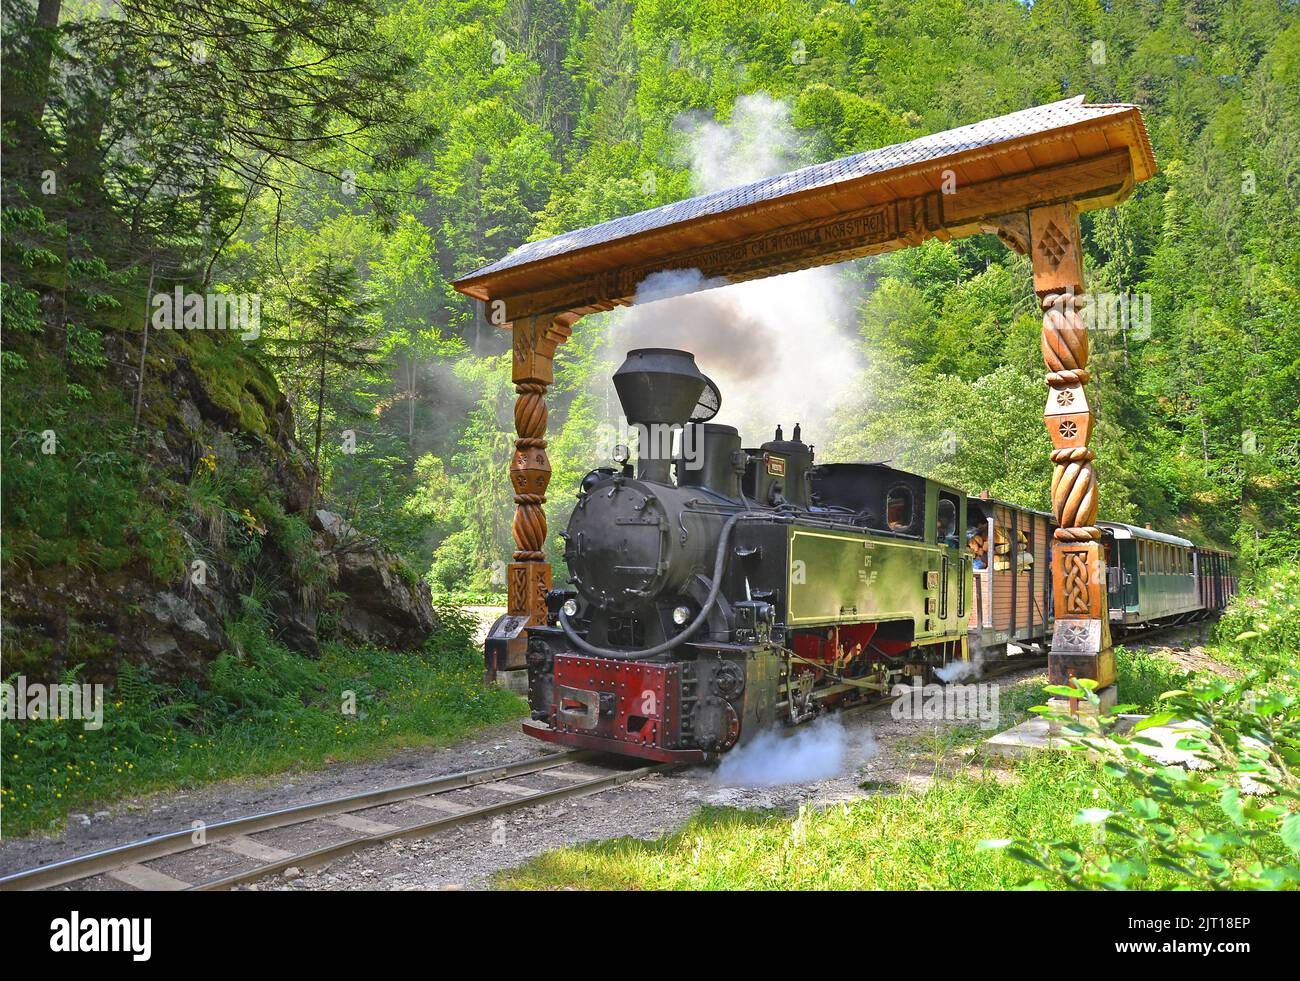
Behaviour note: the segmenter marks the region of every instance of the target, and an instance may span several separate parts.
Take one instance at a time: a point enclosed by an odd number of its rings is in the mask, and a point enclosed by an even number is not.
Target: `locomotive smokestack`
[[[638,474],[641,478],[669,483],[672,457],[673,431],[682,427],[691,419],[708,388],[717,391],[707,377],[700,372],[691,353],[679,350],[649,348],[630,351],[624,363],[614,374],[613,382],[628,424],[638,428]]]

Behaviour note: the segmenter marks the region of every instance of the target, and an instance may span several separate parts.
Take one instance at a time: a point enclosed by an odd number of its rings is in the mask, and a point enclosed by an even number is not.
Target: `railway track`
[[[304,804],[169,832],[0,877],[0,891],[47,889],[79,882],[79,888],[207,891],[229,889],[289,869],[315,867],[371,845],[403,838],[414,838],[544,803],[592,795],[673,767],[667,763],[624,769],[605,766],[592,773],[591,761],[610,758],[589,751],[553,753],[504,765],[461,772],[414,783]],[[532,777],[532,785],[514,782],[525,775]]]
[[[322,865],[365,847],[398,839],[422,837],[475,821],[549,802],[597,794],[648,775],[675,768],[673,763],[618,769],[608,765],[610,758],[589,750],[546,754],[508,764],[460,772],[411,783],[204,824],[65,859],[0,877],[0,891],[48,889],[71,884],[87,887],[206,891],[230,889],[296,867],[303,869]],[[1046,657],[1018,656],[990,667],[978,677],[985,680],[1046,665]],[[896,696],[885,695],[850,706],[845,713],[889,705]],[[544,786],[518,784],[514,779],[534,775]],[[594,760],[607,761],[603,767],[592,767]],[[394,809],[402,813],[394,824]],[[481,800],[484,792],[496,799]]]

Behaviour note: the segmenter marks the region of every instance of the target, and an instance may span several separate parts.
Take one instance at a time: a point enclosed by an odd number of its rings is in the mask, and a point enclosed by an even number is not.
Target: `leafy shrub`
[[[1217,653],[1228,662],[1244,666],[1257,665],[1266,670],[1282,670],[1300,661],[1300,565],[1287,563],[1257,577],[1256,592],[1235,596],[1219,623],[1216,631]]]
[[[114,689],[106,696],[102,729],[86,730],[81,720],[2,720],[4,759],[0,774],[0,807],[7,835],[55,825],[72,809],[160,788],[187,786],[227,777],[266,773],[390,751],[397,746],[450,742],[480,726],[519,716],[525,705],[515,694],[482,686],[482,658],[471,642],[476,621],[454,608],[439,609],[439,626],[422,651],[402,653],[326,642],[319,660],[296,655],[270,638],[250,599],[251,614],[226,625],[234,649],[214,661],[206,684],[168,685],[152,680],[144,669],[124,665]],[[63,680],[76,682],[76,668]]]
[[[1134,795],[1120,810],[1086,807],[1075,815],[1081,836],[1047,842],[1008,840],[988,842],[1035,869],[1037,876],[1026,884],[1033,887],[1125,889],[1150,887],[1170,880],[1181,888],[1275,889],[1300,884],[1300,787],[1295,768],[1300,765],[1300,703],[1294,688],[1300,676],[1291,668],[1282,677],[1261,669],[1240,680],[1213,678],[1186,689],[1166,692],[1161,697],[1162,710],[1139,723],[1129,735],[1118,734],[1113,720],[1102,722],[1106,740],[1082,735],[1086,731],[1076,723],[1078,746],[1106,755],[1105,773],[1130,785]],[[1173,725],[1180,736],[1176,745],[1202,762],[1196,769],[1160,764],[1139,747],[1159,745],[1143,732],[1158,725]],[[1079,690],[1049,685],[1047,693],[1066,696]],[[1090,701],[1097,702],[1092,683],[1083,681]]]

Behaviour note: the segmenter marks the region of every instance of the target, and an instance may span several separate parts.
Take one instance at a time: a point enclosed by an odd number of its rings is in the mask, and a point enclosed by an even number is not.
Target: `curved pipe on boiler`
[[[692,622],[667,641],[640,651],[629,651],[598,647],[589,643],[574,631],[562,609],[559,614],[558,621],[567,639],[580,650],[593,656],[632,661],[643,660],[673,650],[689,639],[706,621],[719,595],[726,558],[727,546],[733,528],[740,520],[771,517],[758,512],[742,511],[734,514],[724,524],[720,532],[713,570],[711,588],[699,612]]]

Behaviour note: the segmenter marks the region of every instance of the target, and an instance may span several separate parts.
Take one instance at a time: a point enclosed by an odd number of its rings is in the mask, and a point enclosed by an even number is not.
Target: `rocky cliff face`
[[[399,649],[419,648],[435,625],[435,616],[428,584],[413,576],[396,560],[378,548],[376,543],[361,536],[336,514],[318,509],[313,515],[312,526],[316,531],[317,548],[324,559],[332,591],[348,597],[331,608],[339,636],[355,643]]]
[[[313,505],[317,481],[308,454],[294,443],[291,409],[273,376],[233,339],[161,331],[150,338],[140,427],[130,447],[132,464],[142,475],[137,493],[155,519],[147,525],[126,514],[122,545],[107,563],[90,542],[59,563],[34,561],[23,555],[5,564],[3,588],[4,674],[23,673],[33,680],[52,680],[78,664],[86,680],[110,681],[124,661],[148,666],[154,677],[167,680],[202,679],[212,659],[232,648],[225,629],[234,617],[257,616],[286,646],[310,656],[329,638],[405,651],[421,647],[436,624],[428,587],[375,541],[356,534],[339,515]],[[139,363],[139,335],[117,334],[110,339],[110,363],[118,365],[119,390],[134,393],[139,376],[126,367]],[[76,455],[92,451],[89,436],[67,436],[63,461],[34,460],[34,466],[62,464],[76,477]],[[71,520],[58,532],[71,538],[78,532]]]

